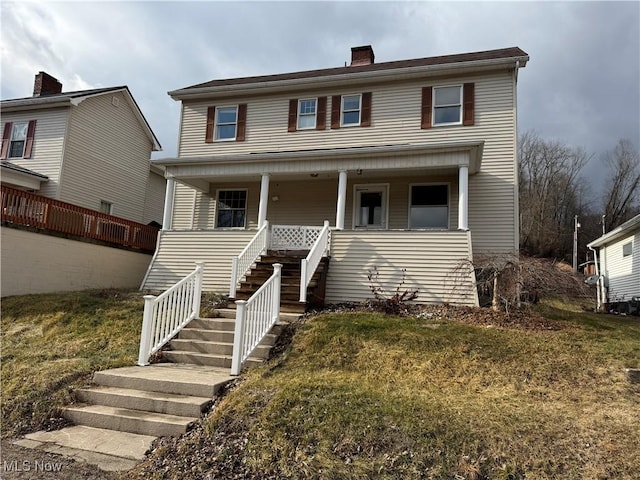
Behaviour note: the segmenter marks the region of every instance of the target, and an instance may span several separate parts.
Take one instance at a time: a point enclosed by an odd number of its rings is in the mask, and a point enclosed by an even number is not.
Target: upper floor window
[[[623,257],[626,257],[632,255],[633,246],[632,242],[627,242],[629,243],[623,244]]]
[[[246,120],[247,104],[239,104],[235,106],[214,107],[214,106],[208,107],[205,141],[207,143],[212,143],[215,141],[245,141]]]
[[[15,158],[31,158],[34,142],[35,129],[36,125],[36,120],[32,120],[27,122],[6,122],[4,126],[2,141],[2,146],[0,154],[0,159]]]
[[[215,140],[235,140],[236,136],[237,120],[237,106],[231,107],[222,107],[216,109],[215,130]]]
[[[297,129],[309,129],[316,128],[317,104],[317,99],[304,99],[298,101],[298,110]]]
[[[466,83],[462,85],[426,87],[422,88],[421,125],[421,129],[428,129],[434,126],[443,126],[454,125],[473,126],[475,122],[475,83]]]
[[[461,124],[462,120],[462,86],[449,86],[445,87],[434,87],[433,92],[434,96],[433,109],[433,125],[454,125]]]
[[[342,96],[341,119],[341,126],[360,125],[361,111],[361,95],[346,95]]]
[[[344,126],[354,126],[367,127],[371,126],[372,92],[365,92],[361,94],[343,95],[337,95],[332,97],[331,114],[331,129],[338,129]]]

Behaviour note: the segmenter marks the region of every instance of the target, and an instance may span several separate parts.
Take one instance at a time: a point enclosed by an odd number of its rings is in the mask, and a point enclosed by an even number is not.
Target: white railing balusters
[[[239,375],[243,364],[279,319],[281,280],[282,264],[274,264],[274,273],[247,301],[241,300],[236,301],[236,318],[233,353],[231,371],[231,375]]]
[[[203,264],[198,262],[195,270],[159,296],[148,295],[144,296],[145,303],[138,361],[138,365],[148,365],[150,356],[161,348],[170,340],[190,321],[199,315],[202,284]]]
[[[269,243],[269,223],[267,221],[258,231],[254,237],[238,256],[232,259],[232,268],[229,295],[230,298],[235,298],[237,286],[238,283],[247,272],[251,266],[266,249]]]
[[[330,234],[329,221],[325,221],[324,225],[312,246],[306,258],[301,260],[300,302],[306,302],[307,292],[307,288],[323,256],[327,255],[329,246],[329,238]]]

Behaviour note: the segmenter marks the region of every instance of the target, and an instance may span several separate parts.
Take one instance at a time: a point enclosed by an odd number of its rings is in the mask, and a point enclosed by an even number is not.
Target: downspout
[[[589,249],[593,251],[596,271],[597,281],[596,287],[597,297],[597,311],[601,310],[603,303],[604,296],[603,285],[603,281],[600,272],[599,263],[596,249],[592,247],[588,246]]]

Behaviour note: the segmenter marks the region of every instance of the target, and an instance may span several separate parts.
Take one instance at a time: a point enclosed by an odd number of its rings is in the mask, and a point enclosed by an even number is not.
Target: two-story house
[[[371,46],[353,47],[350,66],[253,77],[214,80],[169,92],[172,98],[182,102],[178,156],[153,162],[166,168],[167,188],[164,225],[153,261],[143,283],[143,289],[165,289],[190,271],[196,261],[205,261],[204,289],[232,293],[248,270],[235,272],[233,259],[266,227],[268,238],[261,253],[309,249],[326,220],[331,228],[327,281],[325,302],[336,303],[372,298],[371,282],[391,293],[398,287],[418,290],[418,302],[446,302],[477,306],[473,253],[516,254],[518,250],[518,190],[516,156],[516,88],[519,69],[526,65],[530,57],[518,47],[480,52],[377,63]]]
[[[162,221],[166,181],[162,169],[150,163],[151,152],[161,150],[161,146],[128,88],[123,86],[68,92],[62,92],[62,84],[46,72],[39,72],[35,77],[33,97],[2,100],[0,104],[2,115],[0,130],[3,134],[0,155],[3,185],[31,191],[47,197],[145,224]]]

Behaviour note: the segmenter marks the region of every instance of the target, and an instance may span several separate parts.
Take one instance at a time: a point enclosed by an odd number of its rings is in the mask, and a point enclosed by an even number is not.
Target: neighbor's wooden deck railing
[[[64,202],[4,186],[1,186],[1,221],[44,229],[90,239],[98,240],[148,251],[154,251],[158,232],[157,228],[88,209]]]

